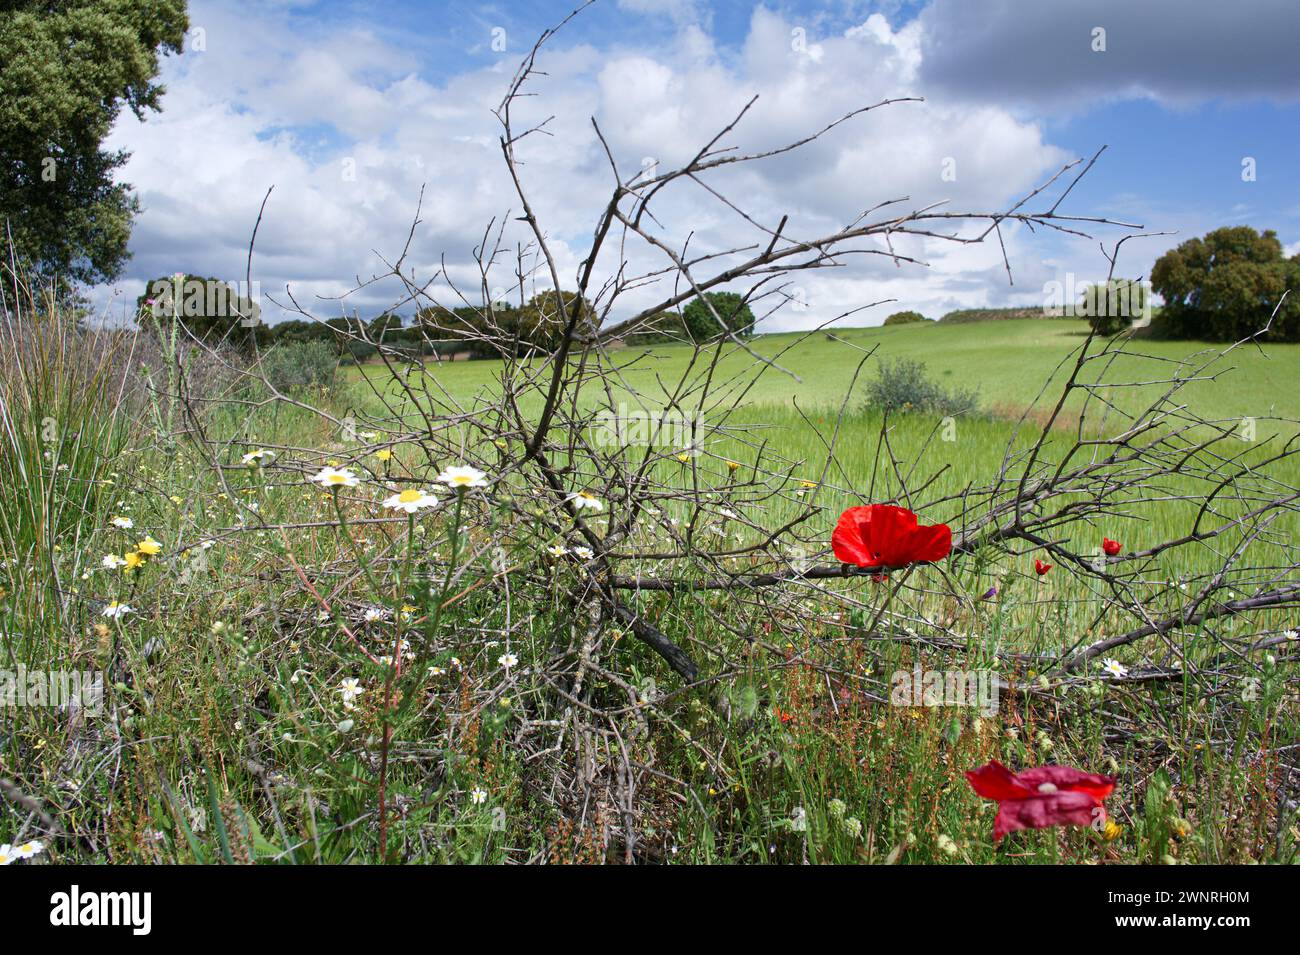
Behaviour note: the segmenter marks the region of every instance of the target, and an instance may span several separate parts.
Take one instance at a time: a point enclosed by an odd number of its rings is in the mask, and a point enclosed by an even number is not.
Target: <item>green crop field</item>
[[[911,359],[924,362],[930,374],[940,381],[978,389],[985,410],[1011,418],[1035,402],[1042,408],[1041,392],[1054,401],[1062,379],[1061,366],[1082,343],[1088,331],[1085,321],[1055,320],[1011,320],[961,324],[920,323],[886,328],[851,328],[825,332],[764,335],[753,340],[750,347],[790,373],[771,368],[743,395],[746,406],[798,406],[820,412],[841,405],[865,351],[874,350],[858,384],[873,376],[877,360]],[[1182,398],[1208,417],[1300,418],[1300,344],[1270,344],[1266,349],[1244,345],[1206,371],[1207,381],[1188,384]],[[684,345],[621,348],[610,353],[629,390],[649,405],[663,401],[662,381],[676,381],[694,352]],[[1125,345],[1127,352],[1107,368],[1109,381],[1154,380],[1171,375],[1172,362],[1204,355],[1207,360],[1224,348],[1220,344],[1140,340]],[[490,360],[434,363],[427,368],[449,391],[465,396],[494,389],[501,373],[499,363]],[[754,359],[740,347],[727,343],[715,377],[719,381],[734,379],[748,384]],[[1157,397],[1164,389],[1155,384],[1125,390],[1114,399],[1120,408],[1130,410]],[[372,363],[351,371],[352,376],[388,374],[383,366]]]

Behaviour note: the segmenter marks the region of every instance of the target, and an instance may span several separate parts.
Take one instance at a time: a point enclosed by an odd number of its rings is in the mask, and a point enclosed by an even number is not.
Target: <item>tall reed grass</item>
[[[80,311],[52,286],[38,286],[10,268],[0,289],[0,550],[4,556],[1,580],[15,599],[6,603],[11,619],[5,621],[5,654],[10,663],[53,665],[59,658],[58,631],[69,624],[72,561],[64,558],[81,553],[83,541],[111,508],[114,490],[113,464],[128,445],[135,426],[135,401],[129,370],[135,358],[136,332],[87,328]],[[16,643],[29,642],[24,654]]]

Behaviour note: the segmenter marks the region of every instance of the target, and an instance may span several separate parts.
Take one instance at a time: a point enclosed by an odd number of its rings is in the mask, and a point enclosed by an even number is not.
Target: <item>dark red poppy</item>
[[[1105,554],[1109,556],[1115,556],[1121,551],[1121,542],[1104,537],[1102,546]]]
[[[1053,565],[1036,559],[1034,565],[1035,572],[1040,576],[1045,574],[1052,569]]]
[[[991,761],[986,766],[964,773],[977,794],[984,798],[998,801],[999,807],[992,834],[995,842],[1010,832],[1028,828],[1043,828],[1060,825],[1088,826],[1105,819],[1104,801],[1114,789],[1116,777],[1087,773],[1068,766],[1051,765],[1034,768],[1015,773],[996,761]]]
[[[951,530],[946,524],[918,525],[917,516],[911,510],[891,505],[874,504],[847,508],[840,517],[832,536],[833,552],[841,562],[871,569],[899,569],[913,564],[939,561],[951,552]]]

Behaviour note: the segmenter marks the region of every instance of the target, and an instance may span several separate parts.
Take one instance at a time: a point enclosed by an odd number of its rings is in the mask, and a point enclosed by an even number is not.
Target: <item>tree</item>
[[[1300,255],[1286,259],[1276,233],[1241,226],[1216,229],[1202,238],[1190,239],[1162,256],[1153,267],[1151,275],[1152,288],[1165,299],[1160,322],[1168,335],[1216,340],[1240,340],[1262,329],[1288,287],[1293,290],[1274,322],[1268,337],[1273,340],[1300,340]]]
[[[129,157],[124,151],[106,151],[100,147],[124,104],[141,119],[147,110],[158,110],[163,87],[156,83],[160,53],[180,51],[188,25],[185,0],[13,0],[0,11],[0,211],[0,226],[8,225],[18,260],[41,274],[87,283],[117,278],[129,256],[128,239],[138,205],[127,184],[114,182],[114,173]]]
[[[648,318],[633,331],[625,336],[625,340],[628,345],[635,346],[670,343],[681,343],[690,339],[681,312],[663,310]]]
[[[927,321],[921,313],[909,310],[894,313],[887,317],[883,324],[889,326],[922,322]]]
[[[148,313],[165,320],[173,316],[197,338],[234,344],[248,343],[250,336],[246,329],[266,329],[260,320],[260,305],[217,278],[178,274],[148,282],[144,293],[137,298],[137,314]]]
[[[565,329],[571,319],[575,305],[579,310],[577,336],[583,340],[596,334],[598,324],[597,315],[591,303],[584,299],[579,303],[575,303],[577,293],[565,291],[557,294],[553,289],[536,294],[520,309],[498,314],[497,319],[502,326],[519,337],[522,352],[529,351],[529,345],[549,352],[557,347],[563,338]]]
[[[684,308],[682,314],[685,325],[693,340],[698,343],[706,341],[720,334],[723,329],[718,319],[737,337],[746,338],[752,336],[755,319],[752,311],[742,295],[732,292],[708,292],[690,301]]]
[[[1088,320],[1096,334],[1108,336],[1115,335],[1132,323],[1133,319],[1146,315],[1150,305],[1146,286],[1139,280],[1111,280],[1104,285],[1094,284],[1085,286],[1077,313]]]

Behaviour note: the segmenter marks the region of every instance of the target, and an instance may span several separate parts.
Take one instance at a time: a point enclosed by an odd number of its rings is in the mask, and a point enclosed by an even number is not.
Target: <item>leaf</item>
[[[230,846],[229,836],[220,806],[214,776],[209,766],[206,773],[211,810],[214,820],[214,826],[217,833],[223,856],[227,864],[233,865],[235,863]]]

